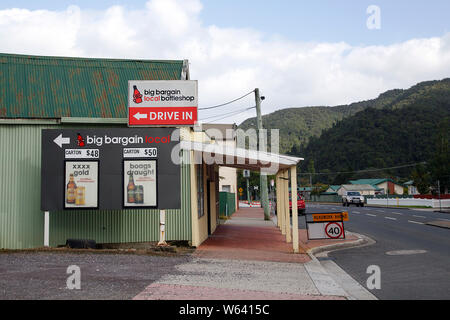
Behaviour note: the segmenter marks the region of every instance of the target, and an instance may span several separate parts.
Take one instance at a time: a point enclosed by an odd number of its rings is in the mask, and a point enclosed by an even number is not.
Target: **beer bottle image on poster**
[[[157,183],[156,160],[124,160],[124,207],[157,207]]]
[[[65,193],[64,208],[98,208],[98,161],[65,161]]]

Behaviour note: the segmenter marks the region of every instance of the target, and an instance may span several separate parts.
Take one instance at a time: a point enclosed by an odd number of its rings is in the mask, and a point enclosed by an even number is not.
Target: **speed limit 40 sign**
[[[327,237],[333,239],[337,239],[344,238],[344,227],[342,222],[330,222],[325,225],[325,233]]]
[[[345,239],[345,233],[344,226],[343,222],[339,221],[340,222],[311,222],[307,223],[307,227],[308,237],[309,240],[326,239]]]

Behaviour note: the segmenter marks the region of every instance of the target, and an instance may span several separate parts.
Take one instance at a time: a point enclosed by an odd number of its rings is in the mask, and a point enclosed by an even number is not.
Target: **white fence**
[[[377,205],[400,206],[421,206],[433,208],[440,208],[440,206],[443,208],[450,208],[450,199],[441,200],[437,199],[427,199],[405,198],[393,198],[385,199],[367,198],[367,205]]]

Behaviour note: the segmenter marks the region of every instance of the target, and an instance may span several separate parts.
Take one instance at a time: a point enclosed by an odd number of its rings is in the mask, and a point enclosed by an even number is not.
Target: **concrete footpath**
[[[338,267],[328,261],[325,267],[311,252],[315,250],[319,251],[322,246],[329,246],[322,250],[329,250],[333,247],[362,243],[362,239],[355,235],[347,234],[345,240],[321,240],[307,241],[306,230],[300,230],[300,254],[293,254],[292,243],[286,243],[285,238],[276,225],[276,220],[265,221],[262,208],[242,208],[224,223],[219,225],[215,232],[194,252],[192,260],[176,266],[177,274],[169,274],[154,282],[133,299],[140,300],[154,299],[167,300],[185,299],[190,300],[251,300],[255,299],[268,300],[340,299],[373,299],[374,297]]]

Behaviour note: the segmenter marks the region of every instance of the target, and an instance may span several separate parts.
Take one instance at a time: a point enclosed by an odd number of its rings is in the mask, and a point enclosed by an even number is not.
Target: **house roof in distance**
[[[341,187],[348,191],[374,191],[379,189],[369,184],[344,184],[346,185],[342,185]]]
[[[332,190],[336,191],[342,186],[340,185],[331,185],[328,187],[332,189]]]
[[[376,186],[387,181],[389,181],[397,185],[403,186],[402,184],[398,183],[391,179],[387,178],[381,178],[377,179],[366,179],[350,180],[349,182],[352,184],[369,184],[373,186]]]

